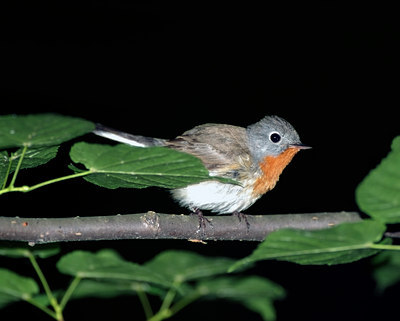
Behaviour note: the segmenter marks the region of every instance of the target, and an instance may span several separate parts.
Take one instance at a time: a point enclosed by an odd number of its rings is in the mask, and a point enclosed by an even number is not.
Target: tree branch
[[[207,223],[205,228],[199,229],[199,218],[194,215],[161,214],[150,211],[146,213],[109,216],[61,218],[22,218],[0,217],[0,240],[29,242],[30,244],[75,241],[113,240],[128,239],[173,239],[202,240],[237,240],[262,241],[268,233],[280,229],[286,228],[305,229],[309,230],[326,228],[340,223],[357,221],[361,219],[357,212],[339,212],[319,213],[246,216],[250,225],[247,229],[245,220],[239,221],[238,216],[207,216],[211,223]]]

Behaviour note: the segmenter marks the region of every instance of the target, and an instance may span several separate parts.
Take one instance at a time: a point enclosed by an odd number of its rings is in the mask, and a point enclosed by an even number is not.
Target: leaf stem
[[[384,244],[376,244],[374,243],[370,245],[370,248],[374,249],[389,250],[395,250],[400,251],[400,245]]]
[[[175,281],[165,296],[161,306],[158,312],[153,316],[150,318],[146,320],[149,321],[159,321],[170,318],[173,314],[171,310],[170,311],[170,307],[176,295],[177,291],[176,289],[180,282]]]
[[[18,187],[14,187],[14,186],[10,184],[11,185],[7,188],[2,190],[0,190],[0,195],[9,192],[29,192],[38,188],[51,184],[62,181],[79,177],[85,176],[92,173],[93,172],[89,170],[82,172],[73,174],[60,177],[46,181],[37,184],[32,186],[26,186],[26,185]]]
[[[201,297],[201,293],[197,291],[194,294],[187,296],[184,297],[172,306],[171,306],[170,310],[172,315],[176,314],[178,312],[188,305],[196,300],[200,297]]]
[[[28,257],[41,282],[45,292],[48,298],[50,303],[54,310],[56,320],[62,321],[63,319],[62,310],[51,290],[45,277],[42,271],[39,266],[37,261],[33,254],[29,251],[28,252]]]
[[[202,294],[198,291],[191,295],[185,296],[180,300],[171,306],[173,298],[176,294],[175,288],[171,288],[169,292],[168,292],[160,309],[159,312],[152,317],[147,319],[149,321],[159,321],[170,318],[191,303],[198,299]]]
[[[71,296],[80,282],[82,277],[76,276],[75,277],[70,284],[61,300],[60,304],[59,305],[61,310],[63,310],[65,307]]]
[[[22,186],[22,192],[26,192],[31,191],[44,186],[58,182],[62,181],[79,177],[85,176],[91,173],[93,173],[90,170],[86,171],[64,176],[39,183],[35,185],[28,187],[30,186]]]
[[[42,305],[32,298],[29,298],[25,299],[25,301],[31,304],[44,312],[53,318],[57,320],[58,320],[56,313],[45,306]]]
[[[12,189],[13,188],[18,174],[24,157],[27,150],[28,146],[25,145],[23,148],[17,164],[15,171],[10,184],[9,187],[10,188]]]
[[[177,292],[176,289],[176,285],[174,284],[169,290],[166,295],[163,301],[161,306],[160,311],[169,309],[170,305],[172,304],[173,300],[175,297]]]
[[[150,303],[146,294],[143,290],[137,290],[137,292],[138,296],[143,308],[145,314],[146,320],[150,319],[153,315],[153,312]]]

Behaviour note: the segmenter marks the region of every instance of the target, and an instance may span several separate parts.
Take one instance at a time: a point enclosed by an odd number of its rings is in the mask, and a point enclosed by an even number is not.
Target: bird
[[[171,190],[172,197],[183,207],[187,208],[193,212],[202,215],[203,210],[218,214],[241,214],[252,205],[263,195],[275,187],[283,170],[300,150],[312,148],[301,142],[298,134],[292,125],[284,119],[275,115],[264,116],[260,121],[246,127],[224,124],[208,123],[196,126],[173,139],[163,139],[131,134],[110,128],[97,123],[94,134],[122,143],[143,148],[155,146],[161,146],[190,154],[200,159],[208,171],[210,176],[216,176],[234,180],[237,184],[228,183],[224,181],[212,179]]]

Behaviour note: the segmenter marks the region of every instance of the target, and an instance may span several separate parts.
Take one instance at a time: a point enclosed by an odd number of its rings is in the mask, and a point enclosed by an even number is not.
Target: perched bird
[[[277,116],[266,116],[258,122],[245,128],[231,125],[210,123],[197,126],[172,139],[153,138],[125,133],[97,124],[94,134],[137,147],[163,146],[193,155],[200,159],[209,172],[210,176],[217,176],[232,179],[240,184],[230,184],[215,180],[209,180],[172,190],[172,197],[183,206],[188,208],[194,212],[201,213],[201,210],[207,210],[220,214],[234,213],[239,214],[248,208],[264,194],[275,187],[281,173],[299,150],[311,148],[301,143],[299,136],[290,123]]]

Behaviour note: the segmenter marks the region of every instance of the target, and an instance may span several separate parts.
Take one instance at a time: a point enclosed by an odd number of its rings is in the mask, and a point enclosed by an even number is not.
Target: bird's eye
[[[280,134],[276,132],[272,132],[269,137],[269,139],[272,141],[270,142],[277,143],[281,140],[281,138]]]

